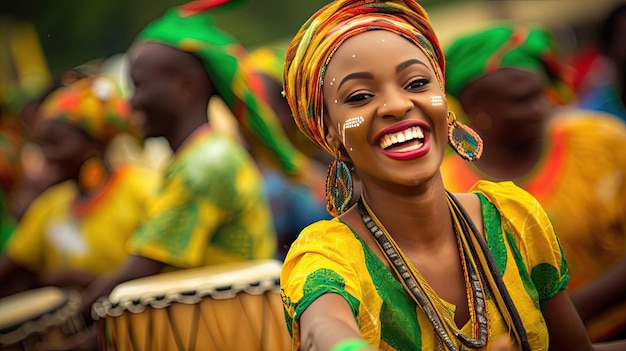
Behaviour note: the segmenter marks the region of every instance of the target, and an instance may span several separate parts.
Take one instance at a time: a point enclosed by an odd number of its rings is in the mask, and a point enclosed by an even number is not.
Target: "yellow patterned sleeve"
[[[357,318],[363,293],[359,281],[359,277],[369,276],[365,264],[358,264],[365,261],[362,245],[350,228],[336,219],[316,222],[303,230],[297,240],[293,243],[284,263],[281,274],[281,294],[285,311],[287,326],[292,336],[292,346],[294,350],[299,349],[300,343],[299,318],[315,299],[326,293],[336,293],[345,298],[352,310],[355,318]]]

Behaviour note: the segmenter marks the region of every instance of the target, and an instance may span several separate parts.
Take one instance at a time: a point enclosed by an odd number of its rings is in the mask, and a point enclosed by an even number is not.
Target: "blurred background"
[[[42,94],[67,71],[76,67],[102,67],[103,61],[110,72],[117,74],[122,84],[132,89],[126,76],[123,55],[140,30],[171,7],[185,3],[187,0],[108,0],[104,1],[84,0],[0,0],[0,115],[17,115],[25,103]],[[458,35],[502,19],[539,23],[553,32],[564,60],[573,60],[597,39],[597,26],[605,18],[609,11],[626,0],[529,0],[515,1],[493,0],[424,0],[420,2],[427,10],[444,48]],[[326,0],[243,0],[232,6],[213,10],[216,24],[237,38],[250,50],[266,44],[288,43],[304,21],[317,9],[330,1]]]
[[[21,96],[33,96],[49,82],[50,78],[68,69],[93,60],[107,58],[125,51],[141,28],[172,6],[182,4],[185,0],[111,0],[103,1],[83,0],[0,0],[0,73],[4,100],[9,106],[18,104]],[[538,22],[548,26],[554,31],[565,55],[571,55],[592,40],[594,27],[610,9],[624,0],[533,0],[513,1],[491,0],[423,0],[422,4],[429,11],[433,23],[444,45],[458,33],[477,27],[498,19],[512,19],[529,22]],[[329,2],[326,0],[249,0],[236,7],[216,13],[216,23],[241,41],[246,47],[250,48],[277,41],[287,41],[316,9]]]

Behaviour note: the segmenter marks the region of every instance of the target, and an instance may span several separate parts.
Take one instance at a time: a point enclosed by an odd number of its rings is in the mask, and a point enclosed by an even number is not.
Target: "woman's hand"
[[[512,351],[513,349],[513,344],[509,337],[505,336],[501,337],[500,337],[490,346],[489,351]]]

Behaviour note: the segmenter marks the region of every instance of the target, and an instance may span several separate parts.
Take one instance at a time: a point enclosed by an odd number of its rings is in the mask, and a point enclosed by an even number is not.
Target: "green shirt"
[[[147,257],[177,268],[188,268],[251,259],[272,258],[276,249],[276,235],[272,224],[270,208],[262,192],[262,178],[253,160],[242,146],[229,138],[211,132],[207,125],[198,129],[178,151],[165,173],[161,190],[150,209],[148,218],[130,243],[131,254]]]

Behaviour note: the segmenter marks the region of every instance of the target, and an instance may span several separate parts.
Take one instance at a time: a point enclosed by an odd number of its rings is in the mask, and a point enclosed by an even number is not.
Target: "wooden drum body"
[[[210,266],[165,273],[119,284],[108,297],[99,299],[93,306],[92,312],[98,324],[99,346],[101,350],[214,350],[218,351],[259,350],[281,351],[291,349],[291,341],[286,327],[278,282],[282,262],[272,260],[265,260]]]

